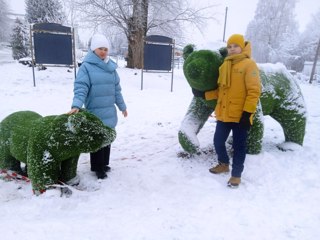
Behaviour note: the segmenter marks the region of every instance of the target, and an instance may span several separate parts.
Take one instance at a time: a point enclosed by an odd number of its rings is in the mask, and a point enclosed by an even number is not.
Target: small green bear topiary
[[[20,164],[21,162],[27,164],[28,168],[28,175],[31,181],[34,192],[38,194],[44,191],[47,187],[60,181],[67,182],[76,176],[77,164],[80,153],[94,152],[105,146],[110,144],[115,140],[116,136],[115,130],[105,126],[99,118],[88,112],[84,111],[71,115],[64,114],[60,115],[43,117],[37,113],[30,111],[19,111],[7,116],[0,124],[0,168],[5,169],[13,170],[18,172],[22,171]]]
[[[256,154],[261,153],[263,132],[263,115],[269,115],[279,123],[283,129],[286,142],[291,142],[302,145],[305,133],[306,121],[306,108],[302,93],[296,81],[283,65],[267,64],[259,64],[262,87],[262,93],[260,98],[260,102],[254,117],[254,123],[249,132],[247,143],[247,153],[252,154]],[[194,51],[193,45],[188,45],[188,50],[185,55],[186,58],[183,66],[184,74],[191,88],[201,91],[213,90],[217,88],[217,83],[220,65],[221,65],[226,54],[226,49],[223,48],[218,51],[204,50]],[[199,97],[193,97],[192,101],[182,122],[178,135],[179,141],[183,149],[191,154],[198,153],[200,147],[197,135],[216,106],[216,100],[207,101]]]

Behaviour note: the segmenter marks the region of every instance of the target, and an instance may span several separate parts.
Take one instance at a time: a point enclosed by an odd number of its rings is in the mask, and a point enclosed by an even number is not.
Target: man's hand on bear
[[[192,88],[192,92],[195,97],[199,97],[205,99],[205,91],[202,91]]]

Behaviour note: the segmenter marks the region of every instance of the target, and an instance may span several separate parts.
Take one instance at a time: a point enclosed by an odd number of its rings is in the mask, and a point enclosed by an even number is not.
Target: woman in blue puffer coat
[[[78,112],[80,108],[84,105],[87,110],[101,119],[106,126],[113,128],[115,128],[118,120],[117,115],[116,105],[122,113],[124,117],[127,117],[127,108],[121,92],[120,79],[116,70],[117,64],[109,58],[108,53],[109,43],[105,36],[98,34],[94,34],[91,39],[90,49],[79,69],[74,85],[74,96],[71,110],[68,114],[73,114]],[[110,171],[109,163],[110,153],[110,144],[94,153],[90,153],[91,171],[95,171],[98,179],[103,179],[107,177],[106,172]]]

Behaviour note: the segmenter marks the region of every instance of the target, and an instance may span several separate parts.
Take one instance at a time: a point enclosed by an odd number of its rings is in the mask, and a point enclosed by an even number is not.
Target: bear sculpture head
[[[204,91],[213,90],[217,88],[217,82],[219,74],[219,68],[223,62],[224,58],[225,50],[222,49],[218,51],[204,50],[195,51],[192,45],[187,45],[184,49],[184,57],[185,61],[183,67],[184,74],[188,82],[191,87],[200,91]]]

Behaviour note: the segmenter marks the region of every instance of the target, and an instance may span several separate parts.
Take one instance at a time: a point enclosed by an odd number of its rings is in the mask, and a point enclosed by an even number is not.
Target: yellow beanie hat
[[[236,44],[241,47],[242,50],[245,46],[245,43],[244,36],[240,34],[234,34],[230,36],[227,42],[228,46],[230,44]]]

